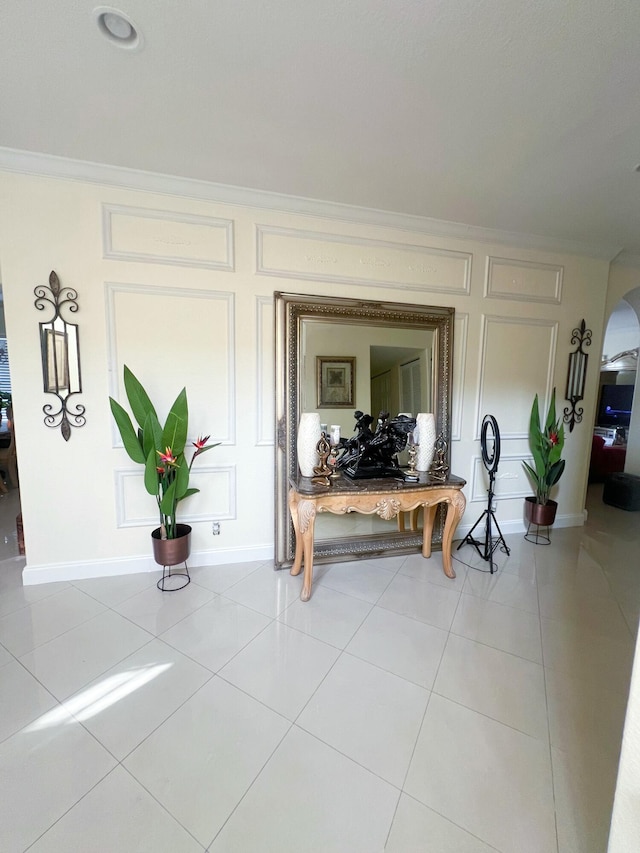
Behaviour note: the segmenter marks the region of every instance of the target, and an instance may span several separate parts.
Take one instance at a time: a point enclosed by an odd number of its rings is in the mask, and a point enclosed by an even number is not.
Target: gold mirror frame
[[[282,568],[292,565],[295,551],[295,536],[288,509],[288,495],[291,481],[298,478],[296,437],[301,411],[302,387],[301,376],[304,354],[302,347],[304,324],[309,321],[388,328],[422,329],[433,332],[432,410],[436,419],[436,432],[443,435],[449,448],[451,435],[451,399],[454,308],[446,307],[316,296],[275,292],[275,320],[276,455],[275,464],[275,567]],[[383,554],[419,551],[422,545],[422,532],[397,531],[393,533],[364,535],[316,541],[314,562],[336,561]],[[432,542],[436,547],[441,542],[444,523],[444,513],[441,506],[434,526]]]

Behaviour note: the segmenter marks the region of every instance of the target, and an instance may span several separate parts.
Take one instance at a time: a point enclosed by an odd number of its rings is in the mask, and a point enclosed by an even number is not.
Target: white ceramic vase
[[[302,413],[298,429],[297,438],[297,455],[300,472],[304,477],[312,477],[314,473],[313,468],[318,465],[319,461],[317,450],[317,445],[321,437],[320,416],[318,413]]]
[[[416,461],[416,470],[420,472],[426,472],[429,470],[433,460],[436,437],[435,415],[431,413],[418,413],[416,419],[416,429],[414,433],[416,437],[417,446]]]

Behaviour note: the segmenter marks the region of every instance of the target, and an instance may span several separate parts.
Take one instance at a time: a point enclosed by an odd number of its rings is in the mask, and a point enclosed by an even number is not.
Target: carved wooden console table
[[[297,576],[305,565],[301,601],[308,601],[311,595],[313,568],[315,516],[318,512],[376,514],[389,521],[402,513],[424,508],[422,556],[426,558],[431,557],[431,540],[437,505],[443,503],[448,504],[442,543],[444,573],[450,578],[456,577],[451,558],[451,549],[454,532],[463,514],[466,503],[462,488],[467,481],[451,475],[445,483],[434,482],[426,475],[421,475],[421,481],[412,483],[388,479],[362,480],[353,481],[341,476],[329,487],[319,486],[302,477],[290,483],[289,506],[296,536],[295,560],[290,573]]]

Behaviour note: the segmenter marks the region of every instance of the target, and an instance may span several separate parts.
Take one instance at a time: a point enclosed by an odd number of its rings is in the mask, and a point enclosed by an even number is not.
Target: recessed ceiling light
[[[99,29],[103,36],[116,46],[132,50],[138,50],[142,47],[143,39],[138,29],[129,16],[120,10],[114,8],[101,6],[93,9],[93,16],[97,23]]]

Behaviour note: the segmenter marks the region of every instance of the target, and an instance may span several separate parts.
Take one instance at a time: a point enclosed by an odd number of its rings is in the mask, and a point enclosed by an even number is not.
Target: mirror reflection
[[[403,413],[414,416],[419,412],[432,412],[433,392],[433,330],[388,328],[363,324],[336,324],[310,319],[302,323],[302,347],[304,355],[301,401],[302,411],[319,411],[321,422],[331,428],[340,427],[340,436],[347,438],[355,433],[355,411],[370,413],[375,422],[380,412]],[[325,359],[348,349],[348,354],[333,356],[332,363],[337,364],[347,358],[354,359],[355,377],[353,401],[349,407],[332,408],[330,404],[322,405],[317,390],[320,379],[316,366],[318,359]],[[397,526],[396,521],[387,521],[375,515],[342,517],[326,513],[317,517],[315,524],[315,540],[319,541],[354,535],[394,532]],[[401,466],[407,463],[406,450],[398,456]]]
[[[302,411],[320,410],[322,423],[343,423],[343,435],[353,429],[353,411],[360,410],[376,417],[381,410],[392,413],[405,412],[431,411],[433,383],[431,377],[433,366],[433,331],[418,329],[388,329],[370,325],[338,324],[310,320],[302,323],[302,350],[304,357],[301,396]],[[355,385],[353,398],[347,409],[341,404],[337,409],[318,401],[317,387],[318,383],[317,358],[331,358],[339,365],[341,357],[355,359]]]
[[[287,506],[288,483],[299,476],[295,446],[298,423],[303,412],[316,412],[331,431],[339,426],[341,437],[350,438],[355,431],[354,411],[370,413],[375,421],[382,410],[394,416],[401,413],[415,416],[419,412],[434,412],[438,432],[450,439],[450,386],[453,333],[453,308],[447,308],[276,293],[277,390],[278,446],[276,464],[276,565],[289,565],[293,560],[294,539]],[[343,517],[323,512],[315,520],[316,557],[333,558],[418,548],[421,542],[420,531],[402,530],[396,518],[388,522],[376,515],[349,514]],[[441,534],[436,523],[433,540],[437,542]],[[405,450],[399,461],[404,464]]]
[[[55,320],[41,324],[41,342],[43,357],[43,380],[45,392],[66,396],[71,393],[81,393],[81,387],[77,324],[67,324],[58,316]]]

